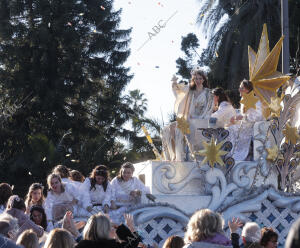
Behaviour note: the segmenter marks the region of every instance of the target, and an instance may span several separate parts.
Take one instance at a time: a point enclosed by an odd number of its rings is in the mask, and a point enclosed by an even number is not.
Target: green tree
[[[123,66],[129,54],[128,46],[130,30],[122,30],[118,28],[121,10],[113,11],[113,1],[98,1],[94,0],[84,1],[70,0],[60,1],[34,0],[36,1],[4,0],[0,2],[0,86],[11,103],[20,103],[26,99],[14,113],[2,123],[0,134],[1,172],[0,181],[8,181],[13,184],[22,183],[21,187],[25,189],[34,180],[45,179],[44,175],[58,162],[65,163],[69,166],[83,168],[88,171],[96,163],[107,163],[107,152],[113,145],[119,129],[128,119],[128,108],[120,95],[132,77],[129,73],[129,69]],[[72,155],[66,157],[67,152]],[[40,174],[41,169],[44,174]]]

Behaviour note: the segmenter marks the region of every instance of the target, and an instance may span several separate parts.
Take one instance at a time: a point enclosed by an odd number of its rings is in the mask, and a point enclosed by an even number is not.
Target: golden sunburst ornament
[[[278,151],[279,151],[277,146],[275,144],[273,147],[269,148],[266,149],[268,153],[267,160],[274,161],[275,161],[278,155]]]
[[[196,153],[198,155],[203,156],[205,157],[202,162],[201,164],[205,164],[207,162],[213,168],[216,163],[217,163],[223,166],[224,164],[223,160],[222,160],[221,156],[225,155],[229,152],[221,150],[222,145],[226,142],[224,141],[223,141],[217,144],[217,141],[214,140],[214,137],[212,137],[209,143],[208,143],[204,141],[203,142],[204,149]]]
[[[291,144],[295,145],[297,142],[297,141],[300,137],[297,130],[297,127],[291,127],[289,123],[287,123],[284,130],[282,131],[285,136],[285,141],[287,144],[290,140]]]
[[[243,111],[245,112],[249,109],[251,108],[256,109],[256,103],[260,100],[255,96],[253,91],[249,92],[251,93],[245,94],[244,94],[240,102],[240,103],[244,105],[245,110]]]
[[[283,35],[274,47],[270,53],[269,42],[266,23],[264,24],[262,34],[259,45],[258,51],[256,54],[254,51],[249,45],[248,49],[249,69],[249,78],[253,85],[253,89],[255,93],[260,99],[267,110],[271,101],[271,97],[275,97],[277,89],[290,79],[290,77],[282,74],[282,73],[277,71],[278,63],[284,36]],[[266,118],[269,117],[265,115]]]
[[[181,130],[179,131],[181,131],[183,135],[188,134],[190,134],[190,126],[188,121],[183,117],[175,119],[177,120],[177,128]]]

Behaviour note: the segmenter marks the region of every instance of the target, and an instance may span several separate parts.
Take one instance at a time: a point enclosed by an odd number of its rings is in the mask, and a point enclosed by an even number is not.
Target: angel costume
[[[225,101],[224,101],[220,103],[220,104],[217,111],[212,114],[211,117],[216,118],[217,118],[217,126],[220,127],[224,127],[230,124],[230,119],[236,115],[236,112],[232,105],[229,102]]]
[[[73,212],[74,217],[79,216],[90,216],[90,215],[86,209],[88,207],[87,202],[83,201],[82,202],[81,194],[78,194],[78,189],[76,189],[73,185],[69,184],[61,184],[65,187],[65,191],[59,194],[52,192],[54,191],[49,191],[47,197],[45,201],[45,211],[47,216],[47,220],[53,221],[57,221],[59,220],[64,216],[65,212],[69,210]],[[72,203],[75,199],[77,202],[76,204]]]
[[[105,205],[108,205],[110,208],[111,202],[111,200],[113,196],[112,189],[110,182],[108,182],[107,187],[105,192],[103,186],[96,183],[94,188],[91,189],[91,183],[90,178],[86,178],[80,189],[84,194],[84,199],[85,204],[89,206],[93,206],[93,208],[94,212],[98,212],[102,210]]]
[[[256,104],[256,109],[250,107],[243,115],[243,119],[235,124],[228,127],[229,135],[227,139],[232,143],[233,147],[229,155],[237,161],[243,161],[246,159],[249,152],[251,141],[253,137],[253,127],[255,123],[259,121],[263,121],[264,119],[262,111],[262,104],[259,100]],[[243,109],[243,104],[240,108]]]
[[[150,193],[150,192],[149,188],[144,185],[138,178],[134,177],[127,181],[121,180],[117,177],[116,177],[111,181],[111,185],[113,193],[113,199],[116,205],[120,209],[110,211],[109,215],[112,220],[112,222],[116,223],[120,223],[122,218],[122,216],[130,206],[141,203],[145,197],[146,194]],[[141,197],[139,198],[133,198],[130,194],[130,192],[135,191],[137,190],[141,191]]]
[[[184,118],[185,120],[196,119],[208,119],[213,111],[213,95],[208,88],[203,88],[199,91],[190,89],[189,85],[173,83],[172,86],[173,92],[176,98],[174,109],[177,118]],[[167,126],[164,127],[161,134],[165,158],[166,160],[177,161],[183,161],[185,156],[185,149],[184,137],[181,132],[177,127],[177,122],[174,122]]]

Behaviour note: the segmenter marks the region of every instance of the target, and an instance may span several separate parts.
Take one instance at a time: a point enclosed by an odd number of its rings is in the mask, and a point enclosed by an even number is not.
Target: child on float
[[[118,209],[110,212],[110,216],[113,222],[120,223],[123,213],[130,207],[137,204],[141,203],[145,196],[151,192],[138,178],[133,176],[134,171],[134,167],[132,163],[127,162],[122,165],[120,170],[119,175],[112,180],[111,184],[113,191],[113,196],[112,209]]]
[[[45,198],[43,192],[44,188],[42,184],[38,183],[33,183],[29,188],[29,190],[25,198],[26,211],[26,215],[30,213],[30,208],[34,205],[38,205],[43,207],[43,208],[45,207],[44,202],[45,202]]]
[[[74,214],[74,216],[85,216],[85,217],[90,215],[86,210],[88,206],[86,202],[82,201],[81,196],[78,191],[73,185],[68,183],[64,184],[61,179],[59,175],[51,173],[47,178],[47,182],[49,189],[47,197],[45,203],[45,209],[47,217],[48,223],[54,223],[62,219],[67,211],[72,211]]]
[[[92,171],[89,177],[86,178],[80,189],[85,195],[84,200],[88,206],[87,210],[94,213],[99,213],[97,212],[102,211],[107,214],[111,206],[111,202],[113,195],[112,189],[111,185],[109,181],[109,175],[107,167],[103,165],[95,167]]]

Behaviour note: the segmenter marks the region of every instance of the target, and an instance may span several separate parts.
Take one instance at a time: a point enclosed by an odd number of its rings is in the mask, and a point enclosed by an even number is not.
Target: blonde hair
[[[45,200],[44,194],[43,192],[44,188],[42,184],[38,183],[33,183],[29,188],[29,190],[25,198],[25,203],[26,207],[30,206],[30,205],[32,202],[32,198],[31,193],[32,195],[33,191],[37,190],[41,190],[41,197],[38,202],[33,205],[38,205],[42,206]]]
[[[45,243],[44,248],[73,248],[75,243],[73,238],[69,231],[65,230],[67,229],[59,228],[54,228],[49,234]]]
[[[57,178],[58,180],[61,184],[61,192],[64,192],[65,191],[64,184],[62,182],[60,175],[54,173],[50,173],[52,174],[49,174],[47,178],[48,190],[51,191],[52,191],[51,187],[51,183],[52,179]]]
[[[92,216],[91,216],[88,221],[84,228],[83,233],[83,239],[86,240],[93,240],[95,241],[101,239],[109,239],[110,232],[111,228],[111,224],[110,221],[105,215],[101,214],[97,214]]]
[[[25,230],[18,238],[16,242],[17,245],[21,245],[25,247],[26,248],[39,248],[39,244],[37,235],[36,234],[32,229],[28,230]]]
[[[191,217],[187,226],[187,231],[186,231],[184,239],[185,243],[188,243],[200,241],[206,239],[210,237],[212,237],[218,233],[223,233],[223,230],[222,230],[224,222],[223,219],[220,214],[214,212],[208,209],[203,209],[194,213],[192,217]]]

